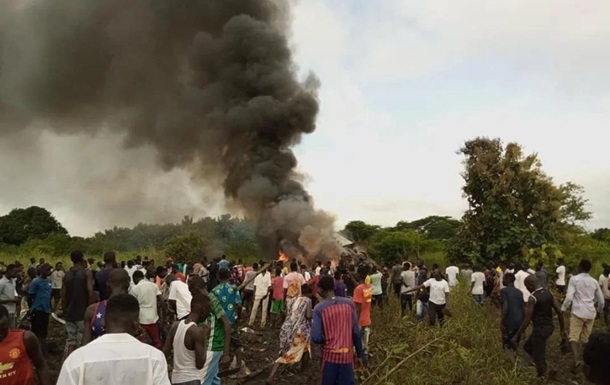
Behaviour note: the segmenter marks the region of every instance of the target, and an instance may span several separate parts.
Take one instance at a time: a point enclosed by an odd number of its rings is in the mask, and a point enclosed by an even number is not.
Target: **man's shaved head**
[[[538,288],[540,287],[540,283],[538,279],[535,275],[532,274],[527,277],[524,282],[525,285],[528,290],[528,291],[532,292]]]
[[[129,285],[131,280],[126,270],[118,268],[115,268],[110,270],[108,277],[108,281],[107,285],[111,295],[119,293],[123,293],[126,294],[129,288]]]

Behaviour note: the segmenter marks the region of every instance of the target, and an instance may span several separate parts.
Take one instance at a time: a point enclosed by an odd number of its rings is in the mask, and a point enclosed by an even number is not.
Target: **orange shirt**
[[[35,385],[31,360],[28,355],[25,347],[24,338],[24,330],[9,330],[7,337],[0,343],[0,384],[5,385]]]
[[[360,284],[355,288],[354,292],[353,301],[361,305],[359,317],[359,326],[371,326],[371,317],[372,291],[372,285],[368,284]]]

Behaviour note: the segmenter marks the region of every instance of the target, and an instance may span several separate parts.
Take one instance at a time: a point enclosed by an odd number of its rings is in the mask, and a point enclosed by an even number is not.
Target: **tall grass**
[[[481,307],[474,304],[472,297],[467,294],[467,285],[463,281],[457,289],[452,290],[449,305],[453,316],[447,319],[443,327],[429,327],[426,319],[420,324],[416,324],[414,314],[408,314],[404,319],[400,317],[400,306],[398,300],[391,296],[389,305],[382,311],[374,308],[370,350],[372,354],[370,369],[360,373],[360,381],[367,380],[364,385],[379,384],[391,385],[454,384],[518,385],[532,384],[536,381],[534,369],[510,363],[502,349],[498,317],[499,310],[488,303]]]

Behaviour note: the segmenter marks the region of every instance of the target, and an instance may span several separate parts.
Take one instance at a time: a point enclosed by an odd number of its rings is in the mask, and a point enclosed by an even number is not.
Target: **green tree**
[[[358,220],[349,222],[345,227],[344,231],[348,234],[355,243],[362,245],[366,245],[369,240],[380,230],[380,226],[368,224],[362,221]]]
[[[430,216],[410,222],[402,221],[398,222],[394,229],[401,230],[415,230],[423,233],[430,239],[434,239],[444,241],[453,238],[456,234],[460,225],[460,221],[448,216]]]
[[[462,175],[465,181],[463,192],[469,206],[462,219],[462,223],[450,245],[450,255],[451,259],[489,261],[501,259],[509,261],[520,261],[528,258],[530,249],[539,248],[546,244],[557,243],[566,227],[575,225],[591,217],[585,208],[586,201],[582,196],[583,188],[571,183],[557,187],[543,171],[539,160],[536,154],[524,155],[521,147],[515,143],[509,143],[505,148],[499,139],[478,138],[465,143],[458,153],[464,156],[463,162],[465,169]]]
[[[200,235],[193,233],[187,233],[189,234],[179,235],[172,238],[165,244],[165,253],[169,258],[169,256],[173,257],[177,260],[192,263],[199,261],[205,254],[206,247],[210,244],[209,240]]]
[[[426,240],[424,235],[413,230],[398,231],[391,229],[384,229],[379,231],[370,239],[368,251],[375,260],[392,265],[398,262],[403,261],[408,258],[419,258],[421,253],[425,251]]]
[[[5,216],[0,217],[0,239],[3,243],[15,245],[21,245],[29,239],[45,239],[50,235],[55,233],[62,234],[67,234],[66,230],[55,218],[50,212],[43,208],[35,206],[24,209],[15,209]]]

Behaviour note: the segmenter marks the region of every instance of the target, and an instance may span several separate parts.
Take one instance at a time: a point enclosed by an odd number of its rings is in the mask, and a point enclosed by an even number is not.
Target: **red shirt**
[[[26,351],[24,340],[24,330],[9,330],[7,337],[0,343],[0,383],[3,385],[35,385],[31,360]]]
[[[272,279],[273,297],[274,300],[280,300],[284,299],[284,295],[283,286],[284,279],[280,276],[278,276]]]
[[[372,299],[372,285],[368,284],[362,284],[355,287],[353,301],[361,305],[361,308],[359,316],[359,326],[371,326],[371,312],[370,314]]]

